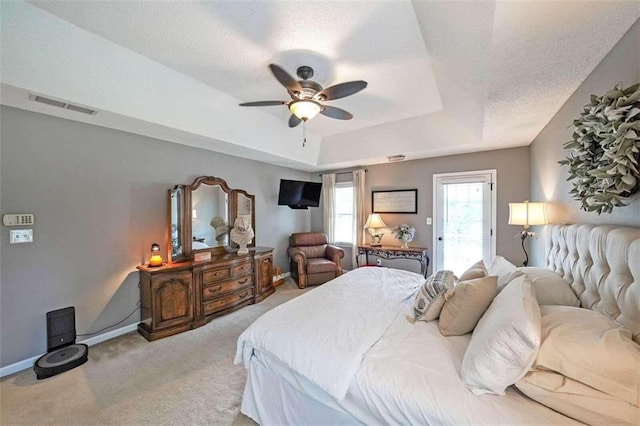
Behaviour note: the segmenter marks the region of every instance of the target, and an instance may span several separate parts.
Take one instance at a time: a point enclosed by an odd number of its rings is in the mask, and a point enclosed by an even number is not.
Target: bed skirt
[[[256,356],[251,358],[241,408],[241,412],[261,425],[285,425],[302,424],[311,425],[316,424],[353,425],[362,423],[346,413],[339,411],[316,400],[295,388],[280,376],[263,364]]]

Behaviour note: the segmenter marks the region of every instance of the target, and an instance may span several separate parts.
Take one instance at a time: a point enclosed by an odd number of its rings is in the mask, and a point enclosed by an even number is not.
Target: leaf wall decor
[[[614,207],[628,206],[631,197],[640,190],[640,83],[624,89],[621,83],[602,96],[591,95],[589,104],[585,105],[578,119],[574,120],[572,140],[564,143],[565,159],[557,163],[569,166],[569,175],[566,181],[572,181],[573,188],[569,193],[575,199],[581,202],[581,208],[588,212],[611,213]]]

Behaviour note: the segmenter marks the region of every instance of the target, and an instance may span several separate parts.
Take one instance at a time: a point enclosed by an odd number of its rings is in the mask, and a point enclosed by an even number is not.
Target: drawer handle
[[[249,279],[250,278],[246,278],[244,279],[239,281],[239,284],[243,284],[247,282]]]
[[[240,300],[241,299],[245,297],[246,295],[247,297],[247,293],[239,295]]]
[[[221,291],[222,287],[223,286],[219,286],[218,288],[214,290],[214,292],[218,292]]]

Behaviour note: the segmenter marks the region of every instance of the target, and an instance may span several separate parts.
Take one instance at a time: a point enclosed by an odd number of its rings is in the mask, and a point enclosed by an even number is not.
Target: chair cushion
[[[326,249],[327,245],[320,245],[316,246],[299,246],[295,248],[304,252],[307,258],[307,259],[320,258],[325,258]]]
[[[314,274],[328,272],[336,272],[336,264],[333,262],[324,258],[312,258],[307,260],[307,274]]]
[[[326,234],[317,232],[306,232],[302,233],[293,233],[290,237],[289,246],[314,246],[325,245],[328,243]]]

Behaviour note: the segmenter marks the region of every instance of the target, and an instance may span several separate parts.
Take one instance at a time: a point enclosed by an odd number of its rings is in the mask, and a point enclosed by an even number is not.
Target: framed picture
[[[372,213],[394,213],[417,214],[417,189],[409,189],[405,190],[396,190],[372,191]]]

